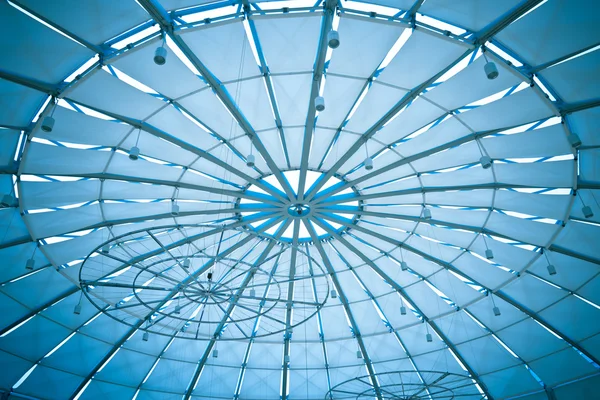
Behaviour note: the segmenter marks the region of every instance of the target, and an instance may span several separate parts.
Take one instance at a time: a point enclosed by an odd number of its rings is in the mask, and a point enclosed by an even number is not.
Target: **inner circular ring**
[[[277,288],[278,296],[265,303],[266,305],[258,311],[252,310],[246,317],[240,318],[236,318],[235,322],[247,321],[266,314],[275,308],[281,300],[281,287],[275,277],[271,277],[271,281],[270,285]],[[191,296],[186,296],[184,292],[183,296],[190,300],[190,301],[199,305],[208,306],[218,306],[234,298],[233,294],[224,301],[203,302],[201,295]],[[219,258],[220,262],[231,262],[234,264],[245,266],[245,269],[238,268],[240,272],[238,276],[244,275],[248,271],[254,267],[252,265],[240,260],[225,258]],[[163,316],[177,319],[183,321],[187,321],[187,319],[174,314],[173,311],[166,311],[159,309],[154,312]],[[139,270],[133,281],[133,286],[136,287],[138,279],[143,273],[148,271],[150,267],[160,263],[159,262],[143,267],[135,265]],[[141,304],[150,309],[153,308],[141,298],[138,291],[134,290],[134,295]],[[188,287],[193,284],[202,286],[204,281],[200,281],[196,279],[183,286],[183,291],[180,289],[181,293]],[[199,255],[192,257],[187,257],[192,259],[197,258],[205,259],[210,258],[215,258],[205,255]],[[221,322],[218,320],[211,320],[209,317],[202,322],[211,324]],[[269,277],[268,273],[258,268],[255,272]],[[256,297],[253,303],[261,301],[261,297]],[[176,260],[187,258],[185,256],[177,256]],[[238,307],[244,307],[244,304],[238,304]],[[175,288],[170,289],[166,288],[166,292]],[[224,285],[220,284],[221,287],[228,287]],[[177,301],[176,296],[172,301]],[[243,296],[245,298],[250,296]]]

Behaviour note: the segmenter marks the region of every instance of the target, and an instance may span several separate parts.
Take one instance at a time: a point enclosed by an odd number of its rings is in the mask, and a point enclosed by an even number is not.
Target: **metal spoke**
[[[218,325],[214,332],[213,337],[209,343],[202,357],[199,361],[191,381],[184,396],[184,400],[189,400],[207,361],[210,353],[214,347],[230,315],[238,304],[238,300],[237,296],[244,292],[244,291],[254,275],[256,269],[253,269],[247,276],[237,290],[236,293],[226,311],[224,317]],[[288,218],[278,229],[278,230],[274,236],[275,240],[269,241],[269,243],[265,249],[256,261],[254,265],[260,265],[268,256],[271,251],[275,246],[277,241],[292,221]]]
[[[350,309],[349,304],[335,272],[334,268],[330,261],[314,228],[311,223],[304,220],[303,222],[311,237],[315,246],[320,254],[321,258],[325,264],[325,266],[335,287],[339,294],[339,298],[345,310],[361,352],[367,369],[369,373],[378,400],[383,400],[383,399],[372,363],[368,355],[368,353],[361,336],[359,328]]]
[[[491,398],[487,387],[479,376],[458,352],[454,345],[437,325],[435,322],[431,321],[412,299],[410,295],[394,280],[381,269],[371,260],[342,237],[336,232],[325,224],[317,220],[315,222],[322,228],[327,231],[347,248],[358,256],[361,260],[367,264],[392,287],[401,294],[422,317],[424,322],[428,323],[431,328],[433,329],[446,345],[453,352],[455,357],[457,357],[467,370],[473,379],[477,381],[478,384],[487,396]]]
[[[493,294],[527,315],[562,339],[579,352],[583,354],[597,364],[600,365],[600,360],[588,351],[546,321],[539,315],[535,313],[499,290],[495,291],[480,282],[449,263],[406,244],[356,225],[352,227],[379,239],[403,248],[416,254],[442,267],[463,277],[474,284],[483,288],[489,293]],[[402,293],[405,298],[409,299],[410,297],[396,282],[379,268],[332,229],[325,224],[317,220],[317,224],[330,233],[350,249],[354,248],[354,252],[369,265],[393,287]],[[442,339],[446,337],[439,329],[435,323],[427,318],[431,326]],[[422,313],[415,303],[411,301],[411,303],[418,312],[426,318],[425,314]],[[449,341],[443,339],[450,348],[453,348],[453,344]],[[425,276],[420,279],[427,280]],[[333,219],[336,223],[340,221]]]
[[[188,46],[181,36],[174,30],[175,23],[168,12],[155,0],[139,0],[140,4],[171,38],[180,50],[194,66],[214,91],[221,101],[243,130],[247,134],[275,177],[289,198],[295,198],[294,192],[290,185],[249,122],[240,110],[239,106],[235,102],[223,84],[218,79],[201,61]],[[266,190],[275,196],[275,192],[270,190]]]

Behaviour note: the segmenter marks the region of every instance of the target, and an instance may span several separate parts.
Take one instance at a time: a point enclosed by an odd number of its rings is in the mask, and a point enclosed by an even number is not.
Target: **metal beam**
[[[269,196],[265,196],[257,192],[245,191],[239,191],[193,184],[168,180],[162,180],[154,178],[139,177],[100,172],[98,173],[86,173],[82,174],[74,173],[63,174],[53,173],[52,176],[62,176],[88,178],[122,181],[141,183],[146,183],[174,187],[189,189],[233,197],[236,198],[243,198],[274,205],[281,206],[282,203]]]
[[[257,318],[253,325],[252,334],[249,341],[245,352],[243,361],[241,367],[240,373],[233,398],[233,400],[238,400],[240,396],[241,388],[242,390],[243,379],[247,365],[250,355],[252,345],[254,341],[259,324],[261,318]],[[277,270],[279,266],[279,260],[281,254],[279,254],[275,262],[263,291],[263,299],[267,295],[269,287]],[[263,304],[261,303],[258,309],[258,314],[262,313],[263,308]]]
[[[170,16],[160,4],[155,0],[138,0],[140,4],[171,38],[181,51],[200,73],[244,131],[252,141],[255,147],[267,164],[275,177],[290,199],[296,198],[294,192],[289,183],[260,140],[250,123],[242,113],[237,105],[223,84],[201,61],[188,46],[185,42],[174,30],[174,22]]]
[[[467,185],[439,186],[437,187],[417,187],[409,189],[396,190],[392,191],[367,194],[355,195],[328,196],[323,198],[323,200],[317,205],[320,207],[332,206],[340,203],[352,201],[361,201],[373,199],[398,196],[421,193],[427,193],[453,191],[463,191],[483,189],[500,189],[523,188],[536,188],[536,186],[530,185],[521,185],[492,182],[491,183]],[[546,186],[539,186],[538,189],[546,189]]]
[[[290,268],[288,278],[287,299],[286,308],[284,342],[283,357],[283,363],[281,392],[280,394],[281,400],[288,400],[289,370],[289,363],[285,359],[290,356],[290,347],[291,335],[290,330],[292,314],[292,305],[294,293],[294,281],[296,270],[298,251],[298,242],[300,226],[300,219],[294,219],[293,237],[292,244],[290,264]]]
[[[549,246],[548,250],[558,253],[566,255],[570,257],[585,261],[593,264],[600,265],[600,259],[589,256],[570,250],[558,245],[553,244]]]
[[[325,334],[322,322],[322,317],[320,308],[317,311],[317,320],[319,335],[319,339],[321,346],[327,379],[328,392],[330,393],[329,400],[333,400],[331,393],[331,381],[328,356],[325,341]],[[312,259],[310,255],[309,243],[305,242],[304,244],[306,251],[309,268],[309,272],[311,277],[311,285],[314,298],[317,298],[317,289],[316,284],[314,278],[314,274],[312,264]]]
[[[434,225],[439,225],[458,230],[463,230],[475,233],[487,234],[489,235],[503,238],[534,246],[540,246],[535,244],[521,241],[515,239],[510,236],[493,231],[484,227],[477,227],[432,219],[426,219],[422,217],[417,217],[406,215],[375,212],[363,210],[325,209],[317,209],[318,215],[324,216],[333,213],[350,213],[354,214],[381,218],[394,219]]]
[[[313,187],[307,197],[310,201],[319,190],[346,162],[358,150],[389,121],[393,118],[406,106],[415,99],[434,82],[438,80],[441,76],[453,67],[474,50],[469,48],[458,58],[432,77],[410,91],[386,113],[353,144],[335,163]],[[339,132],[344,127],[340,126],[338,129]]]
[[[409,92],[377,122],[363,134],[361,138],[354,143],[350,148],[330,169],[325,175],[313,188],[308,197],[310,200],[326,182],[330,177],[334,175],[345,162],[364,144],[391,119],[407,105],[416,98],[433,83],[440,77],[470,53],[473,49],[469,49],[456,60],[434,76],[413,89]],[[511,23],[520,16],[541,2],[543,0],[528,0],[504,15],[499,19],[486,27],[476,34],[476,38],[474,42],[476,46],[484,43],[495,34]]]
[[[352,225],[351,227],[362,232],[394,245],[401,247],[418,255],[442,267],[463,277],[505,301],[520,311],[526,314],[533,319],[564,340],[574,348],[589,358],[600,366],[600,359],[596,357],[579,345],[573,340],[568,337],[555,328],[538,315],[500,291],[494,291],[454,266],[450,263],[437,258],[427,253],[421,251],[404,243],[356,225]],[[348,223],[338,218],[332,217],[327,219],[346,226],[350,226]],[[327,231],[338,236],[337,233],[326,225],[315,221]],[[396,284],[393,278],[390,284]]]
[[[67,96],[65,99],[128,124],[134,127],[141,129],[150,134],[160,138],[209,161],[237,176],[259,187],[269,193],[274,197],[282,201],[286,201],[287,199],[267,185],[260,181],[255,179],[216,157],[208,151],[201,149],[165,132],[146,122],[128,117],[109,111],[72,99]],[[52,96],[56,96],[61,92],[62,86],[55,86],[30,78],[25,77],[6,71],[0,70],[0,78],[34,89]],[[179,186],[179,183],[173,183],[172,186]],[[212,191],[216,190],[212,188],[206,188]]]
[[[223,169],[264,190],[280,200],[285,201],[286,199],[277,192],[273,190],[262,182],[239,170],[233,167],[224,161],[207,151],[195,146],[152,125],[144,121],[131,118],[108,111],[71,99],[67,97],[66,99],[72,102],[86,107],[109,116],[115,119],[142,130],[154,136],[164,140],[189,152],[207,160]]]
[[[588,100],[574,103],[566,103],[558,105],[558,108],[562,116],[600,106],[600,98],[596,98]]]
[[[242,0],[242,4],[247,21],[250,28],[252,39],[255,44],[260,64],[261,70],[275,119],[276,124],[282,145],[284,154],[288,168],[291,169],[291,166],[286,141],[278,106],[275,99],[275,93],[267,64],[265,59],[252,15],[250,11],[250,5],[248,0]]]
[[[315,222],[351,251],[355,253],[360,259],[367,264],[383,279],[406,299],[423,318],[424,322],[429,324],[436,333],[460,361],[488,398],[493,399],[489,392],[486,385],[480,378],[478,374],[471,368],[469,364],[460,354],[449,339],[440,328],[424,314],[403,288],[392,278],[388,275],[363,253],[347,241],[333,229],[317,220]]]
[[[314,99],[318,97],[325,66],[325,61],[328,47],[327,38],[328,33],[331,29],[333,17],[338,0],[326,0],[324,6],[324,15],[322,16],[321,29],[316,59],[314,66],[313,77],[309,99],[309,106],[307,112],[307,117],[305,123],[300,168],[300,172],[298,192],[298,201],[304,200],[304,194],[306,187],[306,181],[311,144],[314,131],[316,114]]]
[[[364,282],[351,265],[343,256],[336,247],[332,243],[332,247],[334,247],[338,253],[338,255],[342,260],[352,274],[355,278],[365,290],[368,296],[378,309],[376,311],[382,315],[389,323],[389,320],[386,316],[384,312],[376,298],[370,291],[366,282]],[[388,327],[393,335],[395,336],[397,341],[400,343],[403,350],[409,358],[409,360],[416,373],[423,383],[426,381],[412,359],[411,353],[400,336],[397,330],[393,329],[390,322]]]
[[[96,229],[109,226],[128,224],[143,222],[150,220],[160,220],[162,219],[175,218],[169,211],[168,213],[155,214],[137,217],[126,218],[114,220],[108,220],[101,223],[93,224],[81,229],[77,229],[77,231],[92,229]],[[204,215],[215,215],[246,212],[257,212],[264,211],[268,212],[272,209],[267,206],[256,206],[250,203],[248,208],[236,208],[238,207],[223,209],[200,210],[192,211],[180,211],[177,217],[182,217]],[[271,211],[278,211],[275,207]]]
[[[379,167],[374,171],[370,172],[340,186],[332,188],[326,192],[327,198],[341,191],[371,179],[377,176],[400,167],[452,148],[495,134],[499,132],[514,128],[517,126],[511,126],[469,134],[456,139],[428,149],[419,153],[414,154],[384,166]],[[420,171],[421,174],[429,171]],[[457,119],[461,116],[455,116]],[[513,185],[512,187],[517,187]],[[452,190],[448,188],[447,190]],[[427,122],[431,123],[432,121]],[[428,124],[423,125],[427,126]]]
[[[31,78],[22,76],[17,74],[0,69],[0,78],[21,85],[53,96],[58,94],[59,88],[50,84]]]
[[[416,15],[418,11],[421,6],[425,1],[426,0],[416,0],[414,4],[411,7],[406,13],[404,17],[404,18],[409,19],[413,19]]]
[[[374,368],[369,356],[358,326],[351,310],[348,302],[337,276],[334,268],[329,259],[315,230],[310,221],[302,220],[311,237],[315,246],[320,254],[329,275],[338,293],[338,297],[345,310],[362,355],[368,373],[377,398],[379,400],[383,400],[382,392],[378,382]]]
[[[179,292],[179,287],[174,287],[163,299],[158,305],[149,311],[144,318],[140,319],[136,324],[132,325],[128,332],[120,339],[102,359],[99,363],[98,362],[73,393],[70,397],[70,400],[74,400],[87,386],[101,367],[106,364],[127,340],[141,327],[148,317],[161,308]],[[182,281],[181,284],[184,285],[190,281],[195,279],[208,269],[212,264],[209,262]],[[223,252],[222,254],[228,253],[235,250],[230,250],[236,247],[236,244]],[[264,229],[268,229],[269,226],[265,226]]]
[[[189,400],[191,397],[210,354],[215,345],[220,334],[237,304],[239,298],[250,282],[260,264],[265,260],[277,242],[277,241],[285,231],[291,222],[289,217],[278,229],[278,230],[274,236],[275,240],[271,240],[262,253],[255,262],[255,266],[250,270],[233,297],[223,317],[214,332],[213,337],[208,344],[202,357],[197,364],[195,371],[184,396],[184,400]]]
[[[579,180],[578,178],[577,187],[579,189],[592,189],[599,190],[600,188],[600,180],[599,182],[589,181]]]

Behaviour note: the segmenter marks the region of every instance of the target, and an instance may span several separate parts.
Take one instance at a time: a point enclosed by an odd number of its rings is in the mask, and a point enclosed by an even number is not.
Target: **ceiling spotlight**
[[[362,354],[363,353],[359,350],[358,349],[356,353],[357,359],[361,359],[363,358]]]
[[[324,111],[325,109],[325,101],[323,97],[321,96],[317,96],[314,101],[315,109],[320,112]]]
[[[500,309],[496,306],[493,307],[493,312],[495,316],[500,316],[501,314]]]
[[[191,262],[189,258],[185,258],[183,262],[183,268],[187,269],[191,266],[190,265]]]
[[[165,64],[166,62],[167,55],[167,51],[163,44],[163,45],[155,50],[154,61],[155,64],[161,66]]]
[[[406,315],[407,313],[406,307],[405,306],[401,306],[400,309],[401,316],[402,315]]]
[[[480,162],[483,168],[485,169],[489,169],[492,165],[492,161],[490,157],[486,155],[485,155],[480,158]]]
[[[171,210],[171,215],[174,216],[174,217],[179,215],[180,209],[178,204],[173,200],[172,199]]]
[[[255,166],[255,156],[253,154],[249,154],[246,159],[246,165],[251,168]]]
[[[14,196],[13,196],[10,194],[4,194],[2,197],[0,204],[3,207],[12,207],[14,206],[16,202]]]
[[[484,58],[486,62],[484,66],[484,70],[488,79],[492,80],[497,78],[499,74],[498,70],[494,62],[489,61],[486,56],[485,53],[486,50],[485,47],[482,47],[482,50]]]
[[[427,342],[431,342],[433,341],[432,339],[432,335],[429,333],[427,333],[426,336],[426,340]]]
[[[499,75],[498,69],[497,68],[494,62],[488,61],[484,66],[484,70],[488,79],[492,80],[496,79]]]
[[[55,119],[51,116],[47,116],[43,119],[41,127],[42,131],[47,132],[47,133],[52,132],[55,123]]]
[[[568,136],[568,140],[572,147],[577,148],[581,146],[582,144],[582,142],[580,138],[577,134],[573,133],[572,133]]]
[[[408,270],[408,266],[406,262],[405,261],[401,261],[400,266],[401,266],[401,270],[404,271]]]
[[[207,275],[207,280],[211,281],[213,276],[213,273],[212,272],[208,272]]]
[[[138,160],[140,152],[140,150],[137,146],[133,146],[129,151],[128,155],[130,159],[134,161]]]
[[[584,217],[588,219],[593,217],[594,215],[593,211],[592,211],[591,207],[586,205],[587,206],[582,207],[582,212],[584,216]]]
[[[28,270],[33,270],[35,266],[35,259],[31,258],[26,261],[26,266],[24,267]]]
[[[547,266],[547,270],[550,276],[551,275],[556,275],[557,272],[555,266],[551,264],[550,264],[548,265]]]
[[[373,159],[369,157],[367,157],[364,161],[364,166],[366,170],[372,170],[374,167]]]
[[[181,314],[181,305],[180,307],[179,305],[175,307],[174,314]]]
[[[339,47],[340,43],[339,35],[338,31],[332,29],[328,32],[327,37],[328,45],[331,49],[335,49]]]
[[[432,216],[431,212],[429,208],[424,207],[423,210],[423,218],[426,220],[428,220],[432,218]]]
[[[142,340],[147,342],[149,339],[149,334],[148,332],[144,332],[142,338]]]
[[[255,289],[251,289],[250,292],[250,297],[254,298],[255,296],[256,298],[256,293]]]
[[[214,351],[213,349],[212,356],[214,358],[218,358],[218,351],[216,348]]]
[[[110,245],[108,244],[106,244],[102,246],[101,251],[104,254],[108,254],[110,251]]]
[[[74,308],[74,309],[73,313],[77,315],[80,315],[82,310],[82,306],[80,302],[79,304],[77,304]]]
[[[486,249],[485,254],[485,255],[488,260],[492,260],[494,257],[493,251],[490,249]]]
[[[284,358],[284,363],[286,363],[286,364],[290,362],[290,357],[289,355],[285,355]]]
[[[331,297],[332,299],[336,299],[337,298],[337,294],[336,290],[332,290],[331,293]]]

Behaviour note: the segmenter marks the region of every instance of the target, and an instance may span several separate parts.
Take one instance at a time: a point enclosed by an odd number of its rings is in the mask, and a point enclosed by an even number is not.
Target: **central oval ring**
[[[304,218],[308,217],[312,214],[312,210],[311,208],[308,204],[298,203],[297,204],[293,204],[288,207],[287,209],[288,215],[294,218]]]

